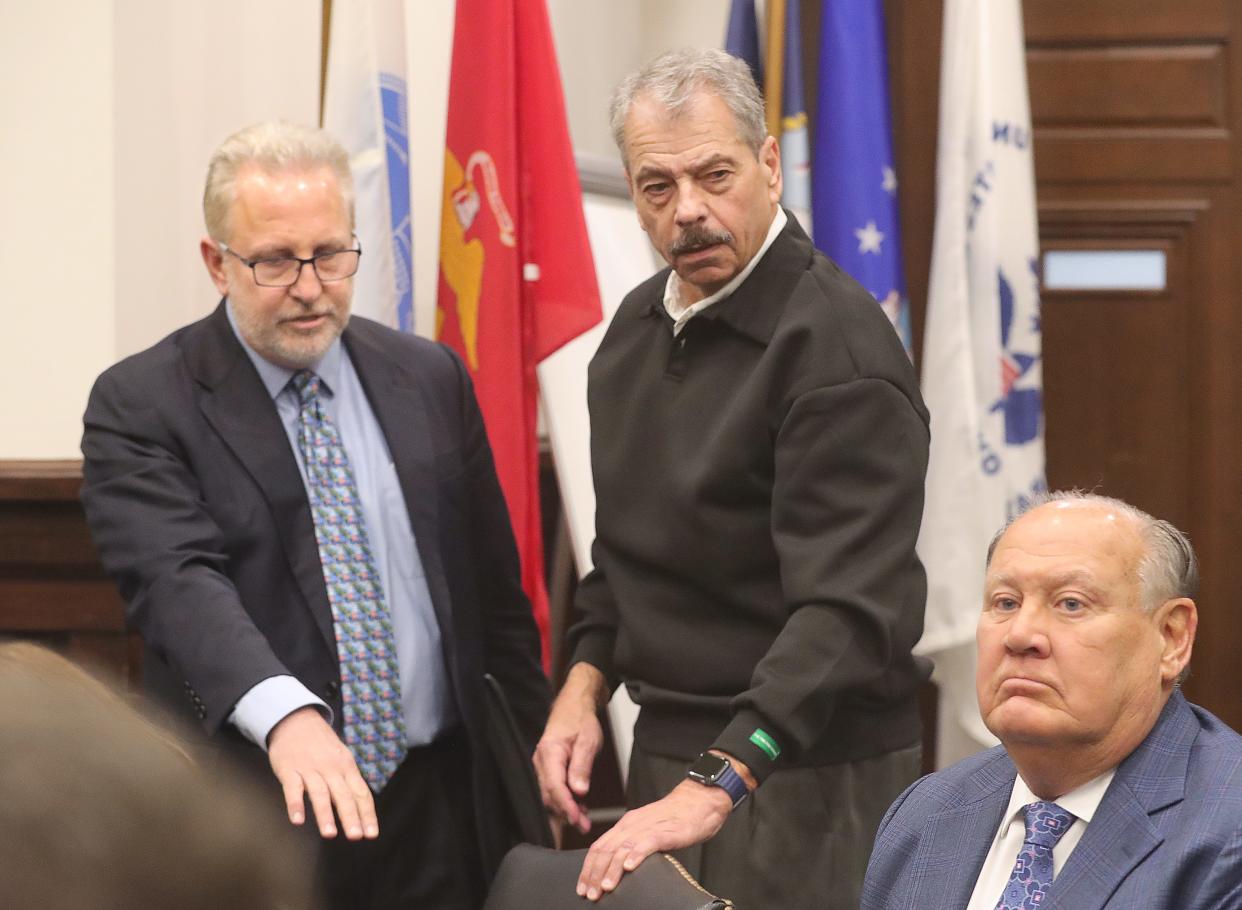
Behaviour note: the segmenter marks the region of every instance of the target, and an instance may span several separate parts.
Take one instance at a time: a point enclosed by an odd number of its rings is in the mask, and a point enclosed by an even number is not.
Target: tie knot
[[[308,404],[316,400],[319,394],[321,383],[320,377],[310,370],[302,369],[294,374],[290,381],[300,398],[303,405]]]
[[[1054,802],[1038,801],[1024,806],[1026,834],[1026,843],[1053,849],[1075,820],[1075,816],[1065,810]]]

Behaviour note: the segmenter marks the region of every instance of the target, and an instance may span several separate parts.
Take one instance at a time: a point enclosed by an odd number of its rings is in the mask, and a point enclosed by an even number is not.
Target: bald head
[[[1143,552],[1135,571],[1142,584],[1142,598],[1145,609],[1151,610],[1166,600],[1177,597],[1194,598],[1198,594],[1199,578],[1198,561],[1190,541],[1185,534],[1169,522],[1159,519],[1120,499],[1074,490],[1050,493],[1010,520],[995,534],[987,549],[987,566],[991,566],[993,555],[1001,539],[1015,523],[1043,509],[1063,512],[1069,509],[1094,509],[1106,515],[1111,526],[1127,522],[1139,535],[1143,544]]]

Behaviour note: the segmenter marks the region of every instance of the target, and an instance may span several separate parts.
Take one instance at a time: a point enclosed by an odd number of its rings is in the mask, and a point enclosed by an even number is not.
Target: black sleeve
[[[594,568],[579,582],[574,602],[583,615],[569,632],[570,664],[585,662],[597,668],[604,676],[610,692],[615,690],[621,682],[614,665],[614,654],[619,620],[617,606],[605,573],[599,563],[597,543],[592,544]]]
[[[793,402],[775,440],[772,537],[778,555],[787,622],[753,673],[750,688],[734,700],[735,716],[713,745],[747,762],[761,779],[773,767],[772,756],[750,739],[757,727],[772,733],[795,754],[817,742],[842,693],[872,684],[896,659],[906,659],[921,633],[926,581],[914,551],[921,521],[928,443],[927,427],[907,396],[888,380],[863,378],[803,393]]]
[[[170,428],[169,418],[176,408],[166,384],[132,371],[122,377],[115,369],[102,375],[92,390],[84,418],[82,500],[91,532],[106,571],[115,579],[126,604],[128,622],[141,633],[147,645],[182,675],[204,707],[203,724],[211,734],[220,729],[238,698],[261,680],[288,672],[243,606],[238,592],[226,574],[227,555],[222,531],[205,509],[199,483],[190,469],[184,447]]]

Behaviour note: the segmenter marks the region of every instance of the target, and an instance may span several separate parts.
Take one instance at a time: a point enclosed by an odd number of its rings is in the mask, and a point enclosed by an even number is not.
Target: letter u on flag
[[[548,655],[548,608],[544,577],[538,482],[536,364],[601,319],[602,310],[582,207],[581,191],[565,118],[561,84],[544,0],[458,0],[450,87],[441,224],[440,268],[436,336],[461,353],[473,378],[518,544],[523,582],[543,638],[545,663]]]
[[[356,232],[365,251],[354,284],[354,312],[412,332],[412,237],[411,232],[407,89],[405,67],[403,0],[335,0],[332,7],[323,121],[326,128],[348,149],[355,185]]]
[[[967,728],[977,725],[973,678],[973,639],[984,580],[984,553],[994,531],[1045,489],[1038,247],[1031,130],[1020,0],[946,0],[940,98],[935,231],[921,382],[933,424],[925,513],[918,548],[928,575],[929,593],[922,654],[963,646],[964,657],[937,658],[942,698]]]

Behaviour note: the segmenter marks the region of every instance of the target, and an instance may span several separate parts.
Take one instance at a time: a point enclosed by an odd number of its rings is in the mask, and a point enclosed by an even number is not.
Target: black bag
[[[506,855],[500,867],[483,910],[595,910],[692,910],[728,910],[734,906],[731,901],[714,896],[702,888],[676,860],[662,853],[652,854],[636,870],[624,874],[616,889],[594,904],[576,894],[576,884],[587,850],[559,851],[527,844],[519,844]]]

